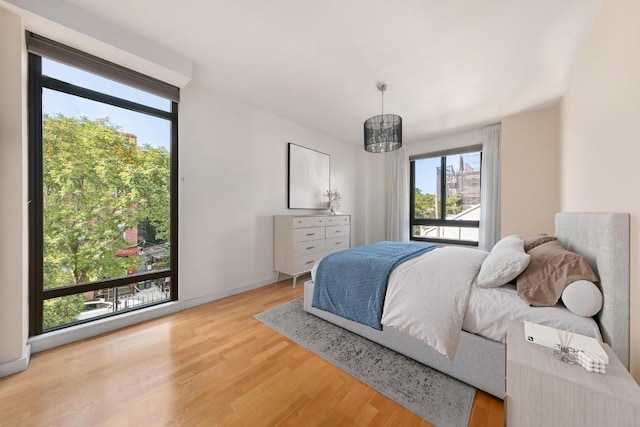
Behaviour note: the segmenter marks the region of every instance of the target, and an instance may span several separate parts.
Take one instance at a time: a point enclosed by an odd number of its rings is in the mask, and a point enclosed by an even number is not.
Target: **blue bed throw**
[[[381,330],[382,326],[380,322],[382,314],[388,279],[393,269],[403,262],[436,248],[435,244],[391,242],[384,241],[334,253],[322,259],[316,272],[314,292],[312,306],[332,313],[347,319]]]

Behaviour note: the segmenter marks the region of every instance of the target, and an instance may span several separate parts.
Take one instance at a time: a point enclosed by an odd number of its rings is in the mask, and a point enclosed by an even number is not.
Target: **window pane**
[[[46,58],[42,58],[42,74],[63,81],[92,90],[104,93],[124,99],[159,109],[167,112],[171,112],[171,101],[166,99],[132,87],[77,68]]]
[[[480,161],[481,157],[479,152],[459,154],[446,156],[446,220],[474,220],[478,221],[480,218]]]
[[[170,282],[168,277],[156,280],[141,282],[123,286],[109,288],[44,300],[43,330],[46,330],[95,318],[107,316],[111,314],[170,300]]]
[[[89,282],[169,267],[170,198],[170,121],[50,90],[43,89],[43,223],[44,289]]]
[[[440,211],[437,206],[439,194],[441,161],[439,157],[437,158],[422,159],[414,161],[415,173],[415,207],[414,218],[436,219],[440,218]]]
[[[413,231],[412,237],[415,237],[429,239],[437,239],[456,240],[478,242],[478,228],[460,227],[438,226],[423,226],[419,225],[413,227],[412,233]]]

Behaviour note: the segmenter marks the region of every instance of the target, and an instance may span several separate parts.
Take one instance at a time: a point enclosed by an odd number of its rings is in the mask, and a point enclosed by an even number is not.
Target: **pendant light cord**
[[[387,87],[386,83],[382,82],[379,82],[377,85],[378,90],[381,92],[381,109],[382,111],[381,116],[381,120],[383,124],[384,120],[382,118],[384,115],[384,93],[387,88]]]

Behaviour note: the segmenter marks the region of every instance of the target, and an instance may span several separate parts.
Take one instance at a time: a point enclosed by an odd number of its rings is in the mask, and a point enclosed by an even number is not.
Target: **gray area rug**
[[[359,336],[304,311],[302,297],[253,316],[266,325],[318,355],[437,427],[467,427],[475,392],[475,388],[459,381],[402,355]]]

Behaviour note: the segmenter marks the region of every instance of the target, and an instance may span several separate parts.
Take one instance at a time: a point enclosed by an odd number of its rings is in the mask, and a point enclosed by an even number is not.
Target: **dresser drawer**
[[[292,231],[293,235],[293,243],[308,241],[324,239],[325,237],[325,227],[315,227],[313,228],[305,228],[295,229]]]
[[[325,251],[326,251],[325,255],[341,250],[350,248],[350,240],[349,236],[340,237],[328,239],[325,240]]]
[[[293,274],[310,271],[316,262],[322,258],[325,253],[308,254],[296,257],[293,258]]]
[[[324,224],[328,226],[341,225],[348,225],[350,222],[350,216],[348,215],[337,215],[333,216],[329,216],[324,219]]]
[[[315,227],[322,226],[326,225],[326,217],[314,216],[309,217],[294,217],[292,227],[294,228]]]
[[[335,237],[344,236],[349,236],[350,232],[350,226],[348,225],[339,225],[341,226],[336,226],[326,227],[326,237],[327,239]]]
[[[326,240],[313,240],[311,241],[306,241],[295,243],[293,245],[293,257],[298,256],[316,253],[325,251],[325,244]]]

